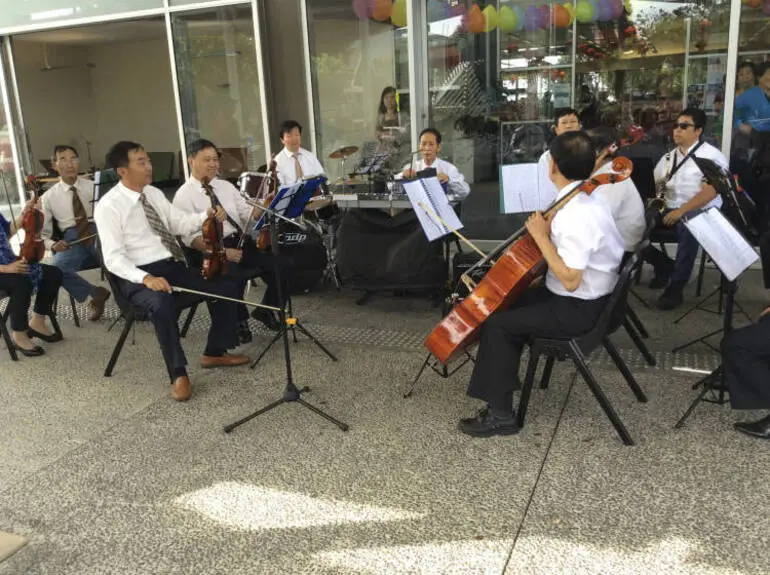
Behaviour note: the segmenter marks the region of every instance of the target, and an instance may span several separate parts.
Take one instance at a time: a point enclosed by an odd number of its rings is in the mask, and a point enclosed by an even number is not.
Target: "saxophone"
[[[667,183],[670,179],[671,165],[671,157],[672,151],[666,152],[665,176],[656,182],[656,193],[655,197],[648,200],[647,206],[648,210],[655,210],[662,213],[666,207],[665,196]]]

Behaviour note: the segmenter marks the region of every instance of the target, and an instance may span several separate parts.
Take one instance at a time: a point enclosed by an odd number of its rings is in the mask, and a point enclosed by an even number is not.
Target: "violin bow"
[[[182,287],[171,285],[173,291],[198,295],[213,299],[220,300],[229,301],[237,303],[241,303],[252,307],[266,309],[274,311],[282,311],[282,308],[257,303],[245,300],[228,297]]]
[[[95,233],[83,237],[68,243],[69,246],[73,246],[78,244],[89,240],[98,236],[98,235],[99,234]]]

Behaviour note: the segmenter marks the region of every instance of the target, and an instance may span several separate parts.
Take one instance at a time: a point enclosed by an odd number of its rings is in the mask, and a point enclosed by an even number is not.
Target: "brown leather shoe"
[[[88,319],[91,321],[98,321],[103,314],[106,302],[109,298],[111,294],[106,288],[100,287],[98,289],[98,294],[92,298],[88,305],[90,312]]]
[[[171,396],[175,401],[186,401],[191,397],[192,387],[188,376],[182,376],[175,379],[172,385]]]
[[[242,365],[249,362],[249,357],[242,355],[233,355],[225,353],[223,356],[207,356],[205,355],[201,356],[201,368],[230,367]]]

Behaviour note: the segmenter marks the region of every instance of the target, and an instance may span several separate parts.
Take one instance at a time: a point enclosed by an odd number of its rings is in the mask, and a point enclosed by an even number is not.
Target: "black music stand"
[[[281,306],[279,313],[282,327],[268,346],[251,366],[253,368],[274,342],[283,338],[286,375],[286,384],[283,397],[239,420],[224,427],[224,432],[229,433],[239,426],[276,407],[285,403],[296,402],[331,422],[344,431],[348,430],[349,426],[302,399],[301,394],[311,389],[307,386],[298,389],[293,380],[291,357],[288,332],[289,324],[299,329],[336,362],[335,357],[294,318],[286,318],[285,306]],[[319,182],[313,186],[307,186],[305,181],[301,185],[282,189],[257,223],[256,230],[265,225],[270,225],[272,251],[277,260],[280,251],[277,230],[278,216],[288,220],[301,214],[307,201],[320,183],[321,177],[308,182]],[[275,275],[279,301],[283,301],[280,265],[275,265]]]

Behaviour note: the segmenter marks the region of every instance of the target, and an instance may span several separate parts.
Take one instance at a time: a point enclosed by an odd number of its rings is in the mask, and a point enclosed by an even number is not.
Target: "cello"
[[[38,188],[36,179],[34,175],[30,174],[26,180],[26,187],[31,193],[32,206],[23,213],[21,228],[25,233],[24,239],[20,247],[19,257],[28,263],[38,263],[45,257],[45,244],[41,234],[44,223],[44,213],[36,207],[38,196]]]
[[[204,245],[203,259],[201,271],[204,279],[211,279],[227,273],[228,264],[224,242],[223,223],[219,221],[215,213],[206,218],[202,225],[202,234]],[[200,180],[204,190],[209,196],[211,202],[212,208],[216,209],[220,205],[218,200],[208,178],[205,177]]]
[[[508,308],[545,270],[546,263],[534,239],[528,234],[526,227],[522,227],[464,273],[461,279],[471,289],[470,294],[456,305],[431,332],[424,341],[424,345],[438,361],[445,365],[457,357],[477,340],[482,325],[494,312]],[[629,159],[620,157],[613,160],[612,169],[614,173],[600,174],[589,178],[542,211],[544,216],[555,213],[574,197],[581,193],[591,194],[597,187],[622,181],[630,177],[633,167]],[[643,133],[641,128],[633,126],[628,129],[629,137],[608,147],[600,157],[600,161],[616,151],[618,147],[631,145],[641,140]],[[471,280],[469,274],[492,260],[496,260],[477,285]]]

